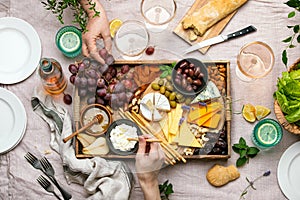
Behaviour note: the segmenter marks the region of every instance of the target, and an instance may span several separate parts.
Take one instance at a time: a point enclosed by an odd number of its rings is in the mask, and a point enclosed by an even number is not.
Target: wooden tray
[[[225,98],[225,106],[226,104],[225,113],[225,121],[224,125],[227,137],[226,139],[227,145],[227,153],[224,155],[188,155],[190,156],[185,155],[182,157],[189,159],[226,159],[230,158],[231,154],[231,141],[230,137],[231,123],[231,114],[230,103],[231,99],[230,95],[230,65],[229,61],[225,61],[219,60],[221,61],[202,61],[208,66],[210,66],[216,69],[220,66],[224,66],[225,70],[222,75],[224,77],[219,79],[223,79],[225,86],[223,91],[220,91]],[[132,67],[145,64],[170,64],[174,62],[169,60],[164,60],[154,61],[156,60],[133,61],[119,60],[114,63],[116,67],[126,64],[130,65]],[[82,153],[82,145],[76,137],[75,142],[75,152],[77,158],[91,158],[95,156]],[[110,152],[109,154],[105,155],[98,155],[103,158],[114,159],[131,159],[135,158],[135,155],[131,155],[125,156],[116,155]],[[119,117],[113,114],[113,120],[115,120]],[[214,83],[216,81],[211,79]],[[216,78],[221,75],[220,73]]]
[[[173,31],[176,34],[188,43],[192,45],[194,44],[213,37],[219,35],[231,19],[231,18],[235,15],[236,11],[232,13],[217,23],[209,29],[207,30],[205,34],[201,37],[198,36],[197,40],[196,40],[192,42],[189,39],[189,31],[191,30],[184,30],[182,26],[182,22],[186,17],[191,15],[194,12],[199,9],[206,4],[210,0],[196,0],[194,4],[192,6],[188,11],[185,16],[181,19],[177,26]],[[199,49],[199,51],[203,54],[205,54],[208,50],[210,46],[209,46]]]

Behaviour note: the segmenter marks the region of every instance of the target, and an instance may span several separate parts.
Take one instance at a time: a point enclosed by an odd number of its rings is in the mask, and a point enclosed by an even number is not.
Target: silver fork
[[[54,176],[55,174],[54,168],[53,167],[46,157],[43,157],[40,161],[45,173],[56,186],[58,188],[62,195],[65,200],[68,200],[72,198],[72,195],[70,194],[62,188],[61,187],[57,181]]]
[[[24,157],[33,167],[42,171],[55,185],[58,188],[62,195],[65,200],[68,200],[72,198],[72,196],[67,192],[63,189],[62,189],[54,177],[54,170],[52,166],[48,161],[46,158],[40,160],[34,156],[34,155],[29,152],[27,152]],[[51,167],[50,168],[48,166],[46,171],[46,166],[44,167],[42,166],[43,162],[45,165],[47,161],[48,164],[46,165]],[[42,160],[46,160],[42,162]],[[52,167],[52,171],[51,169]]]
[[[57,197],[57,199],[61,200],[59,196],[55,193],[53,185],[43,176],[41,174],[37,179],[38,182],[47,192],[52,193],[56,196],[54,197]]]

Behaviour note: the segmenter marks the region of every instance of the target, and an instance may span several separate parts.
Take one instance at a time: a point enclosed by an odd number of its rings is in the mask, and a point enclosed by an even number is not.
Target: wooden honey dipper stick
[[[92,121],[87,124],[83,127],[81,128],[77,131],[76,131],[70,135],[63,139],[64,144],[65,143],[78,134],[83,131],[87,129],[93,125],[97,123],[101,124],[103,120],[103,115],[99,114],[97,114],[93,119]]]
[[[154,138],[153,139],[149,138],[151,139],[146,139],[146,142],[150,142],[148,143],[155,142],[162,142],[162,140]],[[128,141],[139,141],[139,139],[137,138],[127,138]]]

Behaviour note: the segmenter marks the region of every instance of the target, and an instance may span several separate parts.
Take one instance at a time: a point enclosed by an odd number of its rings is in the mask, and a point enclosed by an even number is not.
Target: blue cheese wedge
[[[206,88],[191,102],[194,103],[207,100],[215,98],[221,97],[221,96],[220,92],[215,84],[211,81],[209,81]]]

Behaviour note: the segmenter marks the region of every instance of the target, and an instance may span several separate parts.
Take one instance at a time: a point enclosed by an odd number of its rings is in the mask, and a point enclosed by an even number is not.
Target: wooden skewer
[[[101,124],[103,120],[103,115],[99,114],[95,116],[92,121],[87,124],[83,127],[77,131],[76,131],[70,135],[63,139],[64,144],[65,143],[78,134],[83,131],[87,129],[93,125],[97,123]]]
[[[162,142],[162,140],[158,139],[146,139],[146,142]],[[137,138],[127,138],[128,141],[139,141],[139,139]]]

